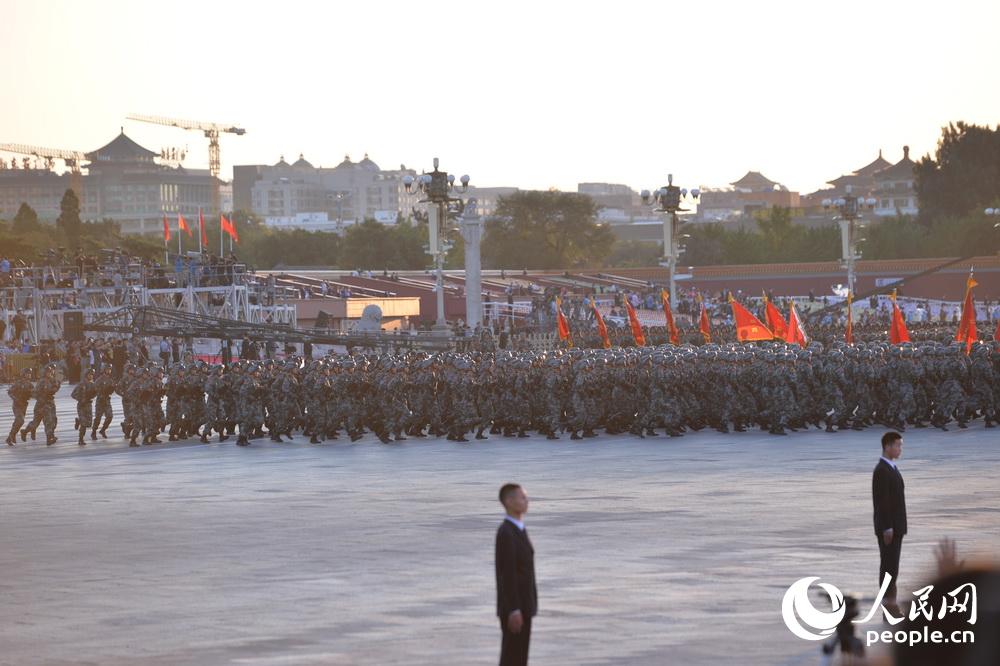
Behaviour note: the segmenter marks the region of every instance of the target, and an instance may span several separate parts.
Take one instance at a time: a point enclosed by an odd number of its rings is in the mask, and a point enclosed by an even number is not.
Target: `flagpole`
[[[222,223],[223,219],[223,216],[220,212],[220,259],[224,254],[224,243]]]
[[[178,240],[178,255],[182,255],[182,245],[180,221],[181,216],[178,212],[178,228],[177,232]]]
[[[205,232],[204,229],[204,225],[203,212],[201,207],[199,207],[199,255],[203,254],[202,238]]]

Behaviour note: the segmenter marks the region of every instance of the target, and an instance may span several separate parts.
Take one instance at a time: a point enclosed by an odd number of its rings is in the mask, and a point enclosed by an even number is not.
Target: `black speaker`
[[[63,319],[64,331],[63,339],[68,342],[81,341],[84,339],[83,321],[83,313],[70,311],[64,313]]]

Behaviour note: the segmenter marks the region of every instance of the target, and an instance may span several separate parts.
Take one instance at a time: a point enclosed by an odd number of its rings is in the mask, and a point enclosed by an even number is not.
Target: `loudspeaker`
[[[63,319],[64,332],[63,339],[68,342],[83,341],[84,337],[83,325],[84,321],[82,312],[71,312],[64,312]]]

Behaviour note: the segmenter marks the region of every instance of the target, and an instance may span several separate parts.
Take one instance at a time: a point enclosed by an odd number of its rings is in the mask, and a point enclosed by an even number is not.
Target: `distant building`
[[[800,207],[800,195],[796,192],[790,191],[783,185],[768,178],[759,172],[749,170],[742,178],[729,184],[731,188],[721,189],[702,189],[699,199],[697,219],[704,221],[726,221],[753,214],[757,211],[775,207],[796,208]]]
[[[172,167],[155,162],[160,155],[141,146],[122,132],[113,141],[87,154],[86,173],[81,176],[81,218],[85,221],[98,221],[109,219],[120,224],[123,233],[161,233],[163,214],[195,217],[201,209],[206,216],[217,216],[212,200],[212,178],[208,171]],[[70,185],[70,175],[59,175],[47,169],[5,169],[0,169],[0,217],[11,219],[23,201],[36,210],[40,219],[53,222],[59,217],[61,199]]]
[[[352,162],[348,156],[334,168],[315,167],[300,154],[299,159],[290,165],[282,158],[274,165],[239,165],[234,167],[233,192],[235,208],[249,211],[263,218],[294,218],[300,214],[323,213],[340,225],[349,224],[369,218],[392,224],[404,210],[407,199],[401,180],[407,175],[416,175],[415,171],[402,165],[399,170],[383,170],[366,155],[360,162]]]
[[[517,187],[484,187],[470,186],[469,190],[460,196],[464,199],[475,198],[477,201],[477,214],[483,217],[489,217],[495,214],[500,198],[509,196],[519,191]]]
[[[345,224],[338,225],[337,220],[331,220],[326,212],[315,212],[311,213],[299,213],[293,216],[283,217],[264,217],[264,226],[277,230],[290,230],[299,229],[307,231],[318,231],[339,233],[343,231]]]
[[[868,164],[852,172],[828,181],[831,187],[818,190],[801,198],[803,207],[817,211],[821,210],[823,199],[835,199],[849,194],[853,196],[876,199],[875,214],[879,216],[891,216],[899,214],[916,215],[919,211],[915,189],[914,163],[909,157],[909,146],[903,146],[904,156],[897,164],[892,164],[886,160],[880,150],[877,158]]]
[[[591,197],[601,209],[598,213],[598,219],[602,222],[615,225],[628,224],[633,223],[641,219],[646,220],[651,219],[651,207],[642,203],[640,194],[625,184],[591,182],[587,183],[578,183],[577,192]]]
[[[895,164],[879,171],[874,174],[876,184],[872,195],[876,200],[875,214],[879,216],[907,215],[916,216],[919,211],[916,189],[915,163],[909,158],[909,146],[903,146],[903,158]]]

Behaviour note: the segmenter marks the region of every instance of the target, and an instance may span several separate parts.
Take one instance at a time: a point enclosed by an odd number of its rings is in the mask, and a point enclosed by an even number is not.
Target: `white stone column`
[[[466,298],[466,320],[470,328],[474,330],[477,324],[481,324],[483,319],[481,277],[481,246],[483,227],[483,219],[478,215],[476,199],[472,198],[466,203],[463,213],[460,228],[465,244],[465,276]]]

